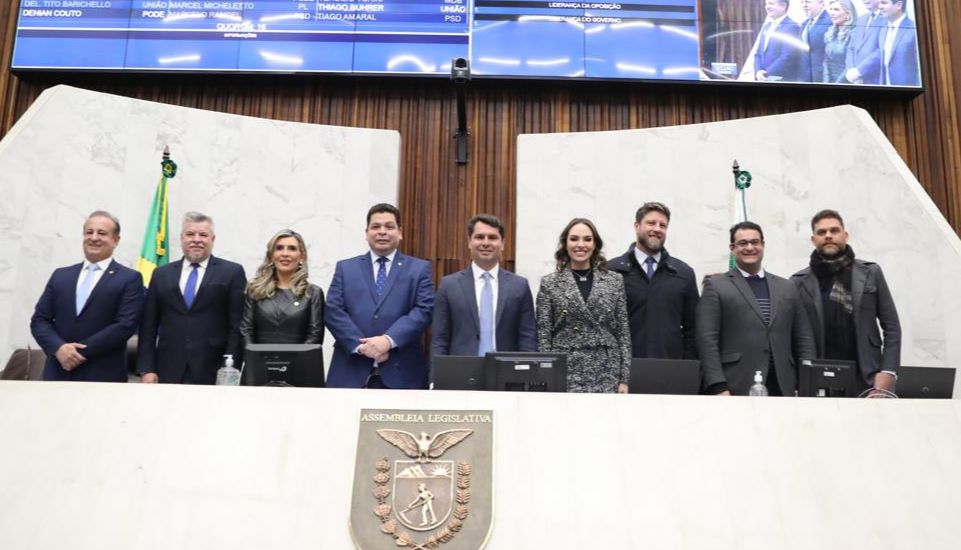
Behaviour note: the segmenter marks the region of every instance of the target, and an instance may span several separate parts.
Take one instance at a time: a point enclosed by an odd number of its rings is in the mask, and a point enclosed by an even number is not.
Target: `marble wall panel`
[[[697,125],[613,132],[523,135],[518,137],[517,242],[517,270],[537,287],[539,278],[553,268],[552,256],[561,229],[574,216],[593,218],[605,242],[608,257],[622,254],[633,240],[634,211],[646,200],[664,201],[673,211],[666,249],[693,265],[698,277],[728,269],[728,230],[734,219],[734,189],[731,167],[735,159],[754,176],[748,195],[749,218],[763,225],[766,239],[765,267],[772,272],[786,277],[807,265],[810,250],[810,217],[821,208],[835,208],[843,214],[857,256],[881,264],[898,305],[903,330],[902,365],[961,367],[961,342],[950,336],[961,331],[961,322],[950,313],[961,308],[961,293],[955,288],[961,277],[961,242],[871,117],[861,109],[847,106],[760,118]]]
[[[5,359],[13,349],[34,344],[29,332],[29,316],[53,268],[81,261],[81,227],[86,214],[96,209],[107,209],[120,218],[123,237],[114,257],[124,265],[135,266],[158,177],[162,150],[168,144],[180,171],[170,184],[170,221],[174,236],[171,247],[178,258],[180,216],[188,210],[200,210],[214,217],[217,236],[214,254],[242,263],[250,277],[263,257],[267,240],[278,230],[289,226],[303,234],[308,244],[311,280],[327,290],[336,260],[365,252],[365,212],[372,203],[396,202],[399,171],[399,136],[397,132],[282,122],[191,109],[60,86],[47,90],[0,143],[0,185],[5,197],[0,203],[0,317],[0,355]]]

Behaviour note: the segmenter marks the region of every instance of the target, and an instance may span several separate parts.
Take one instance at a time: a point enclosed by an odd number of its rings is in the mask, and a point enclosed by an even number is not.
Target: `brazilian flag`
[[[162,169],[161,177],[154,196],[136,269],[141,273],[145,287],[149,285],[153,271],[158,267],[169,263],[168,201],[168,192],[169,180],[176,176],[177,166],[170,158],[169,149],[165,148],[161,165]]]

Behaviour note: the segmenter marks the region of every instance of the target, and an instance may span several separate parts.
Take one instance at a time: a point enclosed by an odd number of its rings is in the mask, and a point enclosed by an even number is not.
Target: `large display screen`
[[[311,72],[449,75],[453,58],[469,59],[473,76],[694,81],[738,81],[919,87],[921,83],[913,0],[641,0],[637,3],[547,0],[21,0],[12,67],[16,69],[175,71]]]

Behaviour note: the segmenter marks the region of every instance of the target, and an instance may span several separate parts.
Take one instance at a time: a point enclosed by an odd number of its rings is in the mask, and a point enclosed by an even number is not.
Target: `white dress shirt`
[[[179,287],[183,295],[185,291],[187,280],[193,268],[190,262],[184,257],[182,265],[182,270],[179,282]],[[197,269],[197,278],[195,292],[199,290],[202,281],[207,267],[208,267],[210,256],[198,264],[200,265]]]
[[[888,28],[885,39],[883,55],[883,61],[885,68],[885,84],[891,85],[888,67],[893,53],[893,49],[899,28],[905,17],[903,13],[898,19],[893,22],[889,22],[887,26]]]
[[[772,36],[777,33],[777,29],[781,22],[787,17],[787,13],[781,16],[781,17],[770,21],[770,25],[767,30],[764,34],[763,39],[763,47],[761,51],[766,51]]]
[[[377,275],[380,265],[377,260],[382,256],[371,250],[369,254],[370,254],[373,267],[373,280],[376,282]],[[392,252],[384,257],[388,258],[385,267],[385,276],[389,276],[391,270],[393,265],[394,259],[397,253],[396,249]]]
[[[491,319],[492,325],[492,343],[496,351],[496,324],[498,296],[498,280],[499,266],[495,265],[491,270],[487,271],[492,277],[491,282],[492,294],[493,318]],[[478,309],[479,315],[481,304],[481,296],[484,285],[484,280],[482,275],[486,272],[473,261],[471,265],[475,287],[475,299]]]
[[[635,257],[637,261],[641,268],[642,272],[646,275],[646,261],[649,256],[645,253],[635,246],[634,251]],[[662,256],[661,252],[658,252],[651,257],[654,259],[654,263],[652,266],[652,273],[656,272],[660,262]]]
[[[94,289],[112,261],[112,256],[98,262],[95,262],[99,269],[90,273],[89,274],[93,278],[90,282],[89,288],[91,292]],[[88,273],[88,267],[94,263],[85,259],[78,277],[75,291],[79,294],[81,286]]]

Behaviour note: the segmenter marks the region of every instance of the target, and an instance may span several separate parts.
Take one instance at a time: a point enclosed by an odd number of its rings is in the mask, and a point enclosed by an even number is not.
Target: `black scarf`
[[[831,258],[825,258],[816,250],[811,253],[810,266],[812,271],[818,279],[822,294],[826,296],[824,303],[824,318],[826,346],[830,348],[845,349],[852,347],[850,330],[853,326],[852,266],[855,258],[854,250],[848,245],[841,253]]]

